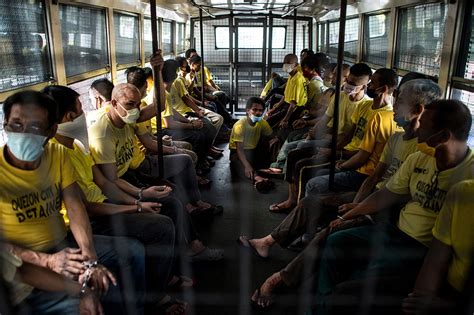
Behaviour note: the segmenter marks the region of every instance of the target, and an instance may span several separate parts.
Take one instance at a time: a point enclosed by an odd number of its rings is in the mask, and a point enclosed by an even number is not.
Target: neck
[[[36,160],[31,162],[23,161],[18,159],[11,153],[9,148],[7,147],[9,146],[5,146],[4,153],[5,160],[11,165],[19,169],[26,170],[33,170],[39,167],[41,160],[42,156]]]
[[[247,121],[251,126],[255,126],[257,124],[253,122],[252,121],[248,115],[247,117]]]
[[[364,90],[361,90],[357,95],[353,96],[349,96],[349,99],[354,102],[357,101],[358,101],[362,100],[365,94]]]
[[[389,104],[389,96],[384,94],[382,94],[373,99],[373,102],[372,109],[378,109],[383,107]]]
[[[441,171],[448,169],[453,168],[460,164],[465,158],[467,154],[469,149],[465,142],[456,141],[436,150],[435,156],[437,164],[438,169]]]
[[[125,124],[118,114],[115,108],[111,107],[107,114],[107,115],[114,126],[121,129],[125,127]]]
[[[56,133],[55,135],[55,139],[61,144],[67,147],[68,148],[72,149],[74,148],[73,143],[74,145],[74,138],[72,138]]]

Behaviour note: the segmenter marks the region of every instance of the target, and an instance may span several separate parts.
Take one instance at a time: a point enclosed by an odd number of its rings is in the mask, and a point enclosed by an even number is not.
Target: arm
[[[94,164],[93,169],[93,173],[94,181],[102,191],[107,197],[107,198],[116,203],[133,205],[136,199],[134,198],[119,187],[116,182],[114,182],[106,178],[98,166]]]
[[[106,164],[98,164],[98,166],[104,177],[113,183],[117,185],[117,187],[123,191],[131,196],[136,197],[138,197],[139,192],[139,188],[136,187],[121,179],[117,176],[117,168],[115,163],[110,163]]]
[[[149,133],[144,133],[146,134],[137,135],[140,141],[148,151],[152,154],[157,154],[157,144],[156,137],[154,137]],[[172,147],[163,145],[163,154],[168,155],[178,153],[178,149],[176,147]]]
[[[342,134],[338,135],[337,143],[337,147],[340,148],[342,148],[349,143],[350,143],[356,129],[356,125],[354,124],[352,124],[352,125],[344,130]]]
[[[380,181],[388,168],[388,165],[382,162],[378,162],[377,166],[372,175],[369,176],[363,183],[359,189],[355,197],[353,202],[355,203],[359,203],[360,202],[372,193],[376,184]]]
[[[351,157],[350,159],[339,164],[338,165],[339,169],[350,170],[355,170],[362,166],[366,164],[369,158],[371,153],[368,152],[363,150],[358,150],[356,154]]]
[[[244,169],[245,176],[251,179],[253,179],[254,173],[253,167],[252,166],[248,161],[245,155],[244,148],[244,143],[242,142],[235,142],[236,146],[236,150],[238,158]]]
[[[283,119],[282,120],[280,125],[284,128],[286,128],[288,125],[288,121],[294,111],[295,111],[296,107],[296,102],[292,100],[287,111]]]
[[[183,102],[194,111],[194,112],[199,113],[202,111],[196,104],[191,96],[187,95],[184,95],[182,98]]]
[[[309,139],[307,140],[314,139],[321,139],[324,134],[326,134],[327,130],[327,125],[330,119],[330,117],[325,114],[324,114],[314,126],[313,126],[308,135]]]

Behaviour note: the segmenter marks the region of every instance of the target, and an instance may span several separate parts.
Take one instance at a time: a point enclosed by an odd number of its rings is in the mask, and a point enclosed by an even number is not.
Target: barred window
[[[385,66],[386,62],[388,46],[388,32],[390,25],[390,17],[389,13],[384,13],[380,14],[367,16],[365,23],[363,56],[363,60],[376,65]]]
[[[172,47],[172,22],[165,21],[164,20],[162,24],[163,26],[163,34],[162,32],[163,38],[162,37],[163,47],[163,52],[166,56],[166,54],[171,54],[173,50]]]
[[[51,62],[46,23],[46,15],[43,1],[39,0],[18,0],[14,1],[6,0],[0,0],[0,66],[1,70],[0,75],[0,91],[5,91],[17,88],[47,81],[53,76],[52,71]]]
[[[319,23],[318,26],[318,50],[319,52],[323,52],[327,50],[326,44],[327,45],[326,41],[327,35],[327,23]]]
[[[66,74],[68,77],[95,70],[102,69],[109,64],[106,31],[106,15],[105,10],[67,5],[60,5],[60,18],[63,50],[65,63]]]
[[[185,51],[185,24],[183,23],[177,23],[177,41],[176,45],[177,53],[180,53]]]
[[[153,51],[152,42],[151,20],[152,19],[144,17],[144,22],[144,48],[145,58],[147,58],[152,55]]]
[[[138,16],[124,13],[114,12],[115,47],[117,64],[120,65],[125,65],[140,62],[139,37],[139,23]]]
[[[345,30],[344,45],[344,57],[347,58],[354,59],[357,57],[357,53],[359,30],[359,18],[351,18],[346,20]],[[338,52],[339,30],[339,21],[329,22],[329,55],[336,57]]]
[[[400,10],[399,19],[399,23],[396,50],[395,66],[403,70],[420,72],[432,76],[437,76],[439,72],[441,53],[443,43],[444,29],[447,12],[447,6],[443,3],[421,5]]]

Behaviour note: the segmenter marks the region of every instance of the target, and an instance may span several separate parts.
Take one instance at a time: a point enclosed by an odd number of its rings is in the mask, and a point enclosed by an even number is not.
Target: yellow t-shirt
[[[173,116],[173,110],[171,104],[170,106],[170,101],[169,97],[170,93],[167,91],[165,91],[166,98],[165,105],[165,110],[161,112],[161,124],[163,129],[167,128],[166,127],[166,124],[164,118],[167,117]],[[150,120],[151,126],[151,131],[153,135],[157,133],[157,130],[156,117],[154,117]]]
[[[364,103],[370,100],[366,95],[360,100],[354,102],[350,100],[348,95],[344,93],[341,93],[339,107],[339,115],[338,134],[342,134],[345,129],[352,125],[351,117],[359,105]],[[330,119],[326,127],[332,128],[333,126],[334,106],[335,97],[332,97],[327,109],[325,113]]]
[[[273,80],[271,77],[270,79],[266,84],[263,89],[260,96],[261,98],[265,98],[270,90],[271,90],[273,84]]]
[[[295,102],[297,106],[305,106],[307,102],[308,98],[307,91],[307,79],[303,76],[302,71],[300,66],[298,66],[297,71],[294,75],[290,76],[286,84],[284,95],[284,101],[287,103]]]
[[[307,106],[308,109],[316,109],[319,105],[319,103],[324,92],[327,88],[325,87],[323,82],[321,78],[318,76],[314,76],[307,84],[307,91],[308,95]]]
[[[195,75],[194,79],[196,87],[200,88],[202,85],[202,72],[201,70],[197,72],[195,72]],[[204,67],[205,79],[207,84],[210,84],[210,80],[212,79],[212,75],[210,71],[209,71],[207,67]]]
[[[183,100],[184,96],[188,95],[188,91],[186,89],[185,84],[182,77],[178,77],[173,83],[170,90],[169,95],[169,103],[172,107],[174,109],[179,113],[182,115],[189,112],[193,112],[193,110],[189,107],[186,104]]]
[[[473,209],[474,201],[474,180],[472,179],[458,183],[449,190],[444,204],[437,218],[433,231],[433,236],[440,241],[447,245],[452,247],[453,253],[453,258],[449,267],[447,279],[451,286],[460,292],[464,289],[466,280],[472,267],[474,250],[474,213]]]
[[[269,137],[272,133],[272,129],[266,120],[259,121],[252,127],[248,122],[247,117],[243,117],[238,121],[233,126],[229,142],[229,149],[236,149],[236,142],[240,142],[244,143],[244,149],[249,150],[256,148],[260,140],[261,134]]]
[[[399,129],[393,119],[393,111],[380,111],[374,113],[366,126],[364,135],[357,150],[362,150],[371,153],[368,160],[365,165],[356,170],[360,173],[365,174],[370,176],[374,171],[379,161],[386,143],[391,135],[400,130]]]
[[[45,147],[40,164],[36,170],[22,170],[12,166],[4,158],[4,146],[0,150],[0,206],[1,224],[5,239],[9,242],[37,251],[46,251],[58,245],[66,236],[67,230],[61,213],[62,191],[76,181],[77,175],[74,168],[64,147],[49,142]]]
[[[411,199],[400,212],[398,227],[404,232],[428,247],[432,238],[432,229],[435,223],[437,217],[442,207],[448,190],[455,184],[466,179],[470,179],[474,177],[474,154],[469,150],[468,155],[460,164],[453,168],[439,172],[437,167],[435,158],[427,155],[421,152],[416,152],[410,155],[390,180],[386,183],[386,188],[392,192],[398,194],[411,194]]]
[[[106,164],[115,163],[117,167],[117,176],[120,177],[129,169],[134,153],[134,146],[138,146],[137,139],[136,139],[133,125],[126,124],[123,128],[118,128],[113,125],[108,116],[104,112],[89,129],[89,138],[91,154],[96,164]],[[141,158],[140,164],[144,159],[144,154],[136,158],[138,163]]]

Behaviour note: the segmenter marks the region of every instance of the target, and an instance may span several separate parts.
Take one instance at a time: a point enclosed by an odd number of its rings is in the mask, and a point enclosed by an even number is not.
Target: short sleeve
[[[188,95],[188,91],[187,91],[182,79],[181,81],[180,79],[175,81],[176,82],[176,86],[177,92],[180,98],[184,97],[184,96]]]
[[[62,157],[62,161],[63,161],[61,165],[62,166],[61,179],[61,186],[62,190],[63,190],[72,184],[76,182],[78,178],[79,178],[73,165],[69,155],[65,150],[61,150]]]
[[[262,120],[262,134],[265,136],[270,136],[273,132],[272,128],[271,127],[267,121],[266,120]]]
[[[453,211],[452,207],[455,203],[454,202],[455,200],[454,195],[455,189],[451,189],[446,196],[443,206],[438,215],[432,232],[434,237],[448,246],[452,246],[451,234],[453,218]]]
[[[359,146],[359,149],[367,152],[371,153],[374,151],[376,143],[377,137],[380,127],[380,116],[378,115],[374,115],[373,117],[368,123],[365,130],[363,138]]]
[[[391,177],[385,187],[390,191],[397,194],[410,194],[410,186],[409,188],[411,175],[413,173],[414,165],[416,164],[417,156],[416,154],[411,154],[413,155],[408,156],[406,160],[392,177]]]
[[[334,102],[335,98],[333,97],[331,97],[331,100],[330,100],[327,108],[325,114],[327,117],[332,118],[334,114]]]
[[[143,135],[149,133],[151,130],[151,124],[150,120],[135,124],[134,128],[135,130],[136,135]]]
[[[91,153],[94,160],[97,164],[107,164],[116,162],[115,151],[115,145],[110,136],[108,137],[103,137],[95,140],[93,144],[90,147]]]
[[[244,128],[243,124],[235,124],[232,131],[232,138],[233,142],[244,142]]]
[[[209,81],[212,80],[212,74],[207,67],[205,67],[205,71],[206,81],[207,83],[211,82]]]
[[[392,163],[393,155],[394,151],[393,150],[393,142],[396,136],[396,134],[395,134],[391,136],[384,147],[384,148],[379,161],[382,163],[389,165]]]

